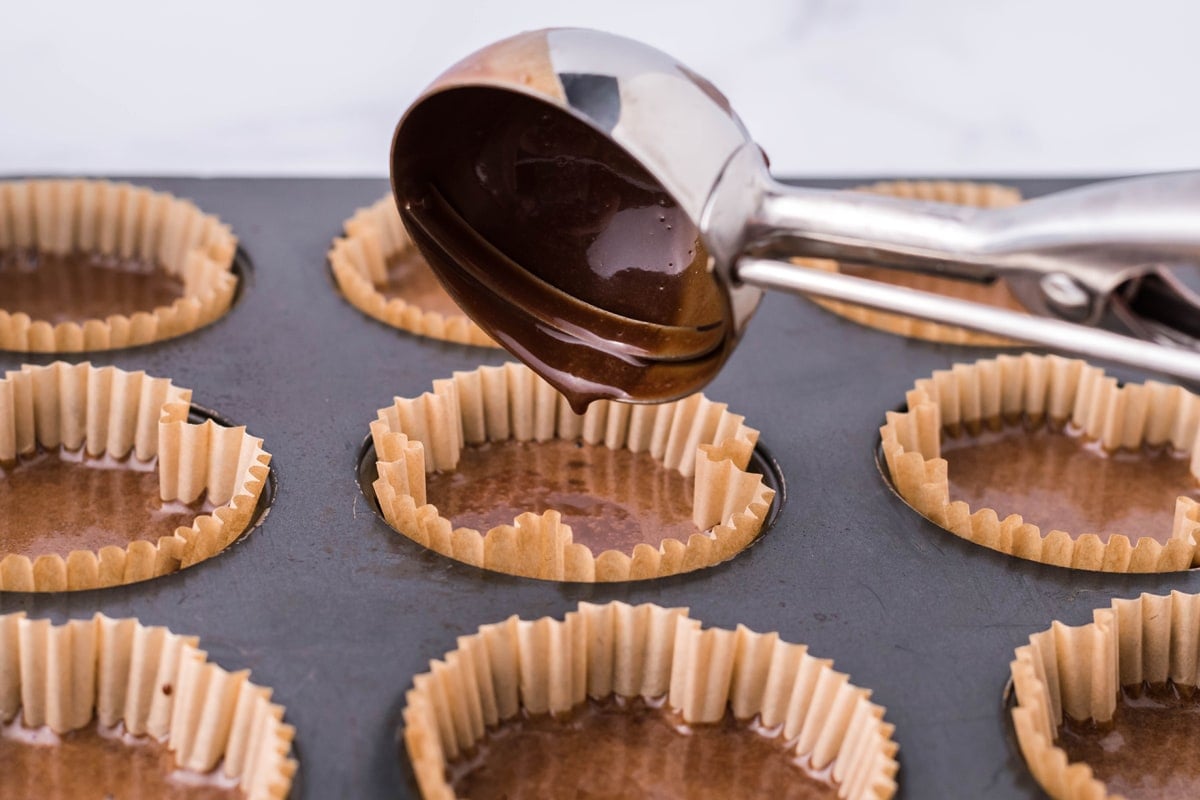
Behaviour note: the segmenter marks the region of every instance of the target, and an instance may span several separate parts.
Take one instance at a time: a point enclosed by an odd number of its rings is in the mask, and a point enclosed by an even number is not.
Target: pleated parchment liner
[[[759,716],[764,727],[781,726],[784,741],[796,740],[794,753],[809,756],[815,770],[831,767],[841,798],[860,800],[890,798],[896,792],[897,747],[892,738],[893,726],[883,721],[884,709],[869,701],[870,691],[851,685],[848,675],[834,671],[831,661],[812,657],[805,646],[782,642],[776,633],[760,634],[739,625],[737,630],[701,629],[701,621],[689,618],[685,609],[613,602],[603,605],[582,603],[562,621],[547,617],[530,622],[513,617],[458,639],[458,649],[431,663],[429,672],[417,676],[406,698],[404,739],[424,799],[441,800],[455,796],[446,779],[446,763],[470,752],[489,730],[525,711],[534,715],[567,713],[591,697],[662,698],[690,724],[716,723],[730,710],[742,721]]]
[[[946,460],[940,457],[941,437],[945,426],[967,426],[996,419],[1013,420],[1024,416],[1074,425],[1091,441],[1099,441],[1106,450],[1168,444],[1176,450],[1191,455],[1190,472],[1200,478],[1200,398],[1178,386],[1155,382],[1121,385],[1101,369],[1076,359],[1025,354],[956,365],[919,381],[907,394],[907,412],[887,412],[887,421],[880,431],[886,464],[896,490],[909,505],[935,523],[958,536],[1011,555],[1058,566],[1109,572],[1163,572],[1189,569],[1196,563],[1197,541],[1200,534],[1200,504],[1184,496],[1177,499],[1172,530],[1166,545],[1146,535],[1132,544],[1126,535],[1110,534],[1107,543],[1091,532],[1077,537],[1063,531],[1043,532],[1014,513],[1001,520],[994,509],[974,509],[950,496]]]
[[[872,309],[840,301],[813,297],[815,302],[834,313],[868,327],[903,336],[930,341],[977,346],[1005,346],[1015,344],[1011,340],[954,326]],[[1021,202],[1019,190],[996,184],[950,181],[894,181],[858,187],[854,190],[906,198],[987,208],[1011,206]],[[1008,291],[1002,281],[988,286],[947,278],[889,270],[887,274],[891,282],[911,288],[989,305],[997,305],[1014,310],[1023,310],[1023,306]],[[805,267],[831,272],[842,271],[838,261],[826,259],[796,259],[796,263]],[[877,277],[869,269],[867,277]]]
[[[427,309],[400,297],[387,298],[379,288],[388,281],[388,259],[409,254],[416,258],[420,256],[404,228],[393,198],[389,195],[369,207],[358,210],[344,225],[344,235],[334,240],[328,257],[336,283],[347,300],[362,312],[390,326],[418,335],[469,345],[497,347],[496,343],[464,313],[446,314],[434,309]]]
[[[35,729],[45,726],[60,735],[96,722],[104,728],[122,724],[128,733],[164,741],[178,767],[202,774],[217,770],[226,778],[236,780],[248,800],[277,800],[288,795],[297,765],[290,752],[295,729],[282,722],[284,708],[270,702],[271,690],[249,682],[249,671],[229,672],[210,662],[195,637],[181,636],[161,627],[144,626],[137,619],[111,619],[100,614],[89,620],[72,620],[59,625],[25,618],[24,612],[0,615],[0,721],[9,723],[20,713],[22,726]]]
[[[488,570],[548,580],[602,582],[648,579],[690,571],[723,562],[749,545],[760,532],[775,493],[758,474],[745,471],[759,434],[724,406],[696,394],[668,404],[632,405],[605,401],[593,402],[583,416],[574,413],[563,396],[522,364],[510,363],[496,367],[483,367],[434,382],[433,391],[414,399],[397,398],[370,424],[379,475],[373,486],[385,519],[396,530],[443,555]],[[454,470],[464,445],[511,439],[519,441],[544,441],[555,438],[651,454],[664,467],[694,478],[693,519],[698,531],[685,542],[674,539],[636,545],[631,556],[613,549],[595,555],[587,546],[573,542],[570,527],[562,523],[559,512],[527,513],[484,533],[467,528],[457,528],[424,500],[426,472]]]
[[[1093,623],[1072,627],[1056,621],[1051,629],[1031,635],[1029,643],[1017,649],[1011,670],[1017,703],[1011,715],[1021,751],[1036,780],[1055,800],[1106,800],[1112,796],[1086,763],[1069,763],[1066,752],[1055,744],[1064,714],[1078,721],[1109,722],[1114,718],[1122,686],[1163,685],[1169,680],[1179,687],[1200,686],[1200,595],[1173,592],[1167,596],[1144,594],[1135,599],[1114,599],[1110,608],[1096,609]]]
[[[201,212],[193,203],[142,187],[103,181],[67,180],[0,181],[0,251],[14,249],[58,254],[84,252],[152,262],[183,283],[183,295],[168,306],[78,322],[67,321],[52,325],[49,321],[31,319],[27,313],[5,307],[5,299],[0,296],[0,349],[27,352],[69,352],[98,351],[146,344],[189,333],[212,322],[229,310],[238,281],[232,270],[237,243],[229,228],[215,217]]]
[[[198,424],[187,421],[192,391],[173,386],[170,380],[108,367],[56,362],[46,366],[25,366],[0,378],[0,462],[10,462],[39,448],[75,450],[86,448],[87,455],[135,458],[144,462],[156,457],[161,499],[193,502],[205,494],[216,510],[154,541],[134,541],[126,547],[108,546],[94,552],[79,550],[68,553],[42,555],[33,560],[22,554],[0,552],[0,591],[55,591],[92,589],[131,583],[165,575],[212,557],[233,542],[248,527],[268,475],[270,456],[261,448],[262,440],[249,436],[243,427],[224,427],[210,420]]]

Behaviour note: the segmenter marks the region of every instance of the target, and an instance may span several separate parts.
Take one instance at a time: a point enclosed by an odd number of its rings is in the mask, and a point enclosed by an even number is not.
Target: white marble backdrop
[[[641,38],[679,57],[724,90],[771,157],[776,173],[788,175],[1089,174],[1200,168],[1200,4],[1189,0],[715,0],[603,0],[586,4],[552,0],[387,2],[351,0],[335,3],[227,0],[188,3],[139,0],[104,2],[7,2],[0,10],[0,173],[384,175],[392,126],[409,101],[441,68],[484,43],[521,30],[552,25],[583,25]]]

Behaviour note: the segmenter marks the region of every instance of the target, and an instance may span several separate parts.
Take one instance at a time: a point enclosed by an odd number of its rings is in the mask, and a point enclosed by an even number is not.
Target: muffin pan
[[[232,267],[238,246],[227,225],[185,200],[129,183],[60,179],[0,182],[0,310],[0,347],[17,351],[75,353],[122,348],[176,337],[203,327],[227,312],[238,289]]]
[[[254,524],[267,482],[270,456],[243,427],[224,426],[214,421],[191,421],[191,390],[172,385],[170,379],[82,363],[56,363],[6,371],[0,385],[5,408],[0,411],[0,459],[7,463],[0,486],[15,520],[16,536],[6,537],[0,562],[0,590],[74,591],[140,582],[190,566],[223,551]]]
[[[1015,735],[1022,753],[1045,790],[1059,800],[1106,800],[1119,797],[1191,797],[1200,783],[1200,774],[1191,751],[1195,740],[1198,666],[1196,621],[1200,595],[1177,592],[1114,600],[1108,608],[1096,608],[1093,623],[1077,626],[1055,625],[1034,635],[1017,651],[1011,667],[1017,705],[1011,713]]]
[[[1200,415],[1200,398],[1177,385],[1154,382],[1123,384],[1082,360],[1025,354],[956,365],[919,380],[907,394],[909,411],[889,414],[881,430],[883,463],[889,481],[912,508],[956,535],[1013,556],[1066,567],[1111,572],[1173,572],[1195,566],[1196,535],[1200,528],[1200,484],[1196,477],[1195,443]]]
[[[735,630],[706,629],[685,610],[614,602],[603,604],[582,603],[562,620],[508,618],[459,638],[458,649],[431,664],[431,671],[416,677],[404,711],[406,748],[426,797],[447,797],[465,785],[492,797],[545,797],[575,785],[595,797],[615,797],[618,788],[664,798],[672,789],[706,797],[841,797],[856,800],[891,798],[895,790],[896,748],[883,708],[869,701],[870,693],[802,646],[740,626]],[[680,725],[698,726],[681,738]]]
[[[169,377],[267,443],[278,488],[271,512],[255,532],[205,564],[139,585],[67,594],[0,593],[0,611],[54,619],[128,616],[200,637],[211,660],[230,670],[248,668],[287,710],[300,766],[293,798],[416,798],[418,792],[397,737],[406,692],[431,660],[455,648],[457,637],[508,616],[561,618],[581,601],[644,603],[684,608],[713,627],[774,631],[833,661],[884,706],[900,747],[899,798],[1031,798],[1041,791],[1008,744],[1001,698],[1014,650],[1055,619],[1074,625],[1090,621],[1093,609],[1141,592],[1200,591],[1200,572],[1142,576],[1083,573],[1013,559],[957,538],[911,512],[882,482],[871,451],[884,413],[920,376],[999,351],[914,341],[863,328],[796,296],[768,295],[738,350],[704,394],[732,406],[754,424],[787,481],[788,497],[773,526],[754,546],[722,565],[685,575],[644,582],[582,585],[539,581],[488,573],[436,555],[393,531],[369,506],[355,475],[369,419],[395,396],[416,396],[446,374],[510,360],[504,352],[415,338],[367,318],[337,293],[324,258],[347,216],[388,192],[385,180],[235,180],[163,179],[138,181],[192,200],[230,225],[253,263],[231,313],[197,332],[155,345],[78,357]],[[1064,181],[1016,181],[1027,197],[1070,185]],[[0,370],[56,357],[0,352]],[[1138,382],[1154,376],[1110,368],[1108,373]]]
[[[271,690],[251,682],[245,672],[231,673],[208,661],[196,638],[143,625],[136,619],[113,620],[101,614],[56,625],[17,613],[0,615],[0,633],[6,664],[0,682],[3,715],[13,719],[4,725],[5,765],[15,773],[4,775],[5,796],[40,797],[114,796],[176,796],[171,787],[177,776],[197,790],[177,785],[188,796],[229,795],[236,787],[245,800],[277,800],[285,795],[297,765],[290,757],[293,728],[281,721],[285,709],[270,702]]]
[[[393,327],[436,339],[488,347],[499,346],[458,308],[438,282],[436,276],[407,234],[393,199],[389,194],[370,206],[358,209],[344,224],[344,235],[335,239],[328,255],[331,272],[342,295],[365,314]]]
[[[370,425],[378,475],[366,495],[397,531],[448,557],[503,574],[578,582],[615,582],[652,579],[692,571],[730,559],[756,541],[776,493],[767,485],[762,474],[746,470],[759,434],[725,404],[709,402],[700,392],[667,404],[641,405],[595,402],[582,415],[572,412],[566,399],[524,365],[512,361],[500,367],[483,367],[434,382],[433,391],[380,408]]]

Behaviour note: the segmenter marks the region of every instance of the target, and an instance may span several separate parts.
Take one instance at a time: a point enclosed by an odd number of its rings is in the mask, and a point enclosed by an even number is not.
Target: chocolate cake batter
[[[151,311],[160,306],[168,306],[184,295],[183,282],[153,263],[93,253],[71,253],[63,255],[32,251],[10,251],[0,251],[0,309],[9,313],[24,312],[33,320],[52,323],[76,322]]]
[[[216,773],[202,774],[178,769],[167,746],[150,737],[134,737],[124,732],[123,726],[101,730],[95,722],[82,729],[58,736],[47,728],[32,730],[20,727],[19,718],[0,728],[0,796],[8,800],[220,800],[234,800],[245,796],[235,782]]]
[[[513,523],[514,518],[524,512],[541,513],[552,508],[562,513],[562,522],[572,528],[573,542],[585,544],[596,554],[611,548],[631,555],[636,544],[647,543],[656,546],[666,537],[685,541],[698,530],[692,521],[693,480],[661,465],[647,453],[554,439],[544,442],[501,442],[465,447],[456,471],[427,475],[426,499],[457,527],[469,527],[484,533],[496,526]]]
[[[457,316],[463,313],[443,287],[425,260],[414,249],[392,255],[387,261],[387,281],[377,289],[389,300],[399,298],[425,311],[434,311],[446,316],[453,315]]]
[[[667,191],[634,158],[602,134],[559,109],[535,99],[490,88],[463,87],[433,95],[414,107],[393,146],[393,186],[406,228],[457,303],[489,334],[559,389],[579,412],[593,399],[608,397],[654,400],[678,397],[698,373],[712,374],[733,345],[732,312],[708,270],[708,258],[697,229]]]
[[[1164,449],[1108,452],[1074,432],[1049,424],[1005,424],[996,424],[974,434],[942,435],[942,455],[947,461],[951,500],[964,500],[974,509],[993,508],[1001,519],[1015,512],[1046,533],[1057,529],[1076,535],[1095,532],[1104,542],[1113,533],[1123,534],[1134,540],[1146,535],[1165,543],[1171,534],[1177,497],[1184,495],[1200,500],[1200,482],[1189,472],[1189,458]]]
[[[1105,783],[1110,794],[1119,794],[1131,800],[1189,800],[1200,796],[1200,696],[1193,687],[1178,687],[1170,682],[1164,686],[1124,686],[1112,721],[1100,724],[1090,720],[1082,722],[1066,719],[1058,732],[1058,745],[1064,749],[1072,762],[1081,761],[1091,766],[1097,778]]]
[[[198,515],[211,512],[215,507],[204,499],[192,504],[161,501],[155,460],[140,462],[132,455],[124,459],[86,456],[83,451],[40,451],[15,463],[0,464],[0,558],[13,552],[34,559],[39,555],[56,553],[64,556],[72,550],[95,551],[112,544],[122,548],[136,540],[155,541],[174,532],[178,526],[190,526]]]
[[[807,768],[774,731],[764,731],[751,722],[736,722],[729,713],[719,724],[688,726],[673,712],[648,707],[642,700],[609,699],[603,702],[591,701],[564,721],[547,716],[519,718],[503,724],[484,739],[471,757],[449,765],[449,779],[457,797],[472,800],[511,800],[551,798],[587,798],[594,800],[625,798],[711,800],[735,800],[739,798],[770,798],[774,800],[833,800],[838,794],[828,768],[819,773]]]

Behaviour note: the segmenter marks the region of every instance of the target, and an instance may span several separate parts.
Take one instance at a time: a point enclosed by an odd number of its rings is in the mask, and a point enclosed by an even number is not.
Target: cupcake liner
[[[393,197],[387,196],[369,207],[358,210],[344,225],[345,235],[334,240],[328,258],[338,287],[346,299],[363,313],[390,326],[421,336],[475,346],[498,347],[496,343],[464,313],[447,315],[438,311],[424,309],[401,298],[388,299],[377,287],[387,282],[387,262],[392,257],[409,252],[415,252],[415,247],[404,228]]]
[[[724,406],[696,394],[672,403],[636,406],[608,401],[593,402],[583,416],[573,413],[564,397],[522,364],[511,363],[496,367],[483,367],[434,382],[432,391],[414,399],[397,398],[391,406],[381,409],[370,428],[379,463],[374,489],[384,517],[393,528],[438,553],[484,569],[540,579],[585,582],[640,580],[690,571],[724,561],[748,546],[760,531],[774,495],[757,474],[745,471],[759,434]],[[693,521],[699,530],[685,542],[674,539],[636,545],[631,556],[611,549],[595,555],[583,544],[573,543],[571,530],[555,510],[520,515],[509,525],[498,526],[484,533],[467,528],[456,529],[425,497],[426,472],[454,470],[464,445],[509,439],[541,441],[557,438],[648,453],[664,467],[694,478]]]
[[[446,763],[471,751],[490,729],[517,715],[522,709],[533,714],[564,714],[592,697],[662,698],[690,724],[719,722],[729,707],[737,719],[759,717],[764,728],[781,727],[784,741],[795,741],[794,754],[808,758],[816,771],[831,767],[842,799],[891,798],[896,790],[896,745],[892,740],[893,726],[883,721],[884,709],[869,701],[870,691],[852,685],[847,675],[832,670],[832,662],[811,657],[805,646],[782,642],[776,633],[760,634],[739,625],[737,630],[702,629],[700,621],[687,617],[687,610],[613,602],[602,605],[583,603],[561,621],[549,617],[527,622],[514,616],[458,639],[458,649],[430,663],[430,671],[414,677],[414,687],[406,696],[404,740],[424,799],[430,800],[454,797],[446,778]]]
[[[41,448],[77,451],[83,447],[90,456],[132,457],[143,462],[156,457],[161,500],[193,502],[204,494],[217,509],[155,541],[134,541],[124,548],[110,545],[95,552],[82,550],[38,556],[34,561],[22,554],[0,552],[0,591],[72,591],[122,585],[165,575],[211,557],[236,540],[247,529],[268,475],[270,456],[261,448],[262,440],[248,436],[243,426],[227,428],[209,420],[199,424],[187,422],[191,391],[174,386],[168,379],[107,367],[56,362],[46,366],[25,366],[0,378],[0,462],[12,462]]]
[[[0,722],[9,723],[20,713],[22,725],[31,729],[46,726],[59,735],[86,726],[95,718],[99,726],[110,727],[122,723],[130,734],[164,740],[179,767],[203,773],[219,768],[224,777],[236,780],[248,800],[269,800],[287,797],[297,765],[290,752],[295,730],[282,722],[284,708],[270,702],[271,690],[250,683],[248,671],[231,673],[208,661],[196,638],[177,635],[164,628],[143,626],[137,619],[112,619],[98,613],[90,620],[74,620],[55,626],[48,620],[30,620],[23,612],[0,615]]]
[[[26,249],[59,254],[78,251],[150,260],[184,283],[183,296],[166,306],[100,319],[58,323],[31,319],[28,314],[5,308],[0,297],[0,349],[27,352],[79,352],[124,348],[172,338],[210,324],[229,310],[238,280],[231,270],[237,244],[228,227],[190,202],[144,188],[104,181],[66,180],[0,181],[0,249]]]
[[[1051,629],[1032,635],[1028,644],[1017,649],[1010,669],[1018,703],[1011,713],[1021,751],[1034,777],[1055,800],[1104,800],[1112,796],[1086,763],[1069,762],[1065,751],[1056,746],[1057,731],[1065,715],[1079,720],[1112,721],[1122,686],[1172,682],[1180,686],[1200,685],[1200,625],[1200,595],[1173,592],[1166,596],[1143,594],[1137,599],[1114,599],[1110,608],[1095,610],[1093,623],[1071,627],[1055,621]]]
[[[950,496],[946,460],[939,455],[943,427],[971,426],[998,419],[1012,420],[1023,416],[1071,424],[1109,450],[1166,445],[1191,455],[1190,472],[1200,478],[1200,397],[1180,387],[1152,381],[1122,385],[1102,370],[1081,360],[1028,354],[1002,356],[935,372],[931,378],[919,380],[907,396],[907,412],[888,412],[886,424],[881,429],[882,449],[893,484],[903,499],[921,514],[952,533],[1004,553],[1049,564],[1086,570],[1118,572],[1164,572],[1188,569],[1195,564],[1200,524],[1200,504],[1184,496],[1177,500],[1172,530],[1166,545],[1146,536],[1133,543],[1125,535],[1111,534],[1106,543],[1093,533],[1079,536],[1056,530],[1043,535],[1037,526],[1025,523],[1018,513],[1003,519],[992,509],[974,509]]]
[[[1010,339],[954,326],[864,307],[842,301],[813,297],[814,301],[826,309],[862,325],[898,335],[929,341],[976,346],[1009,346],[1017,343]],[[997,184],[951,181],[892,181],[858,187],[854,190],[905,198],[988,208],[1006,207],[1020,203],[1021,196],[1018,190]],[[1017,300],[993,285],[986,286],[962,280],[891,270],[886,273],[894,282],[912,288],[988,305],[998,305],[1020,311],[1025,310]],[[838,261],[826,259],[793,259],[797,265],[829,272],[841,272]]]

